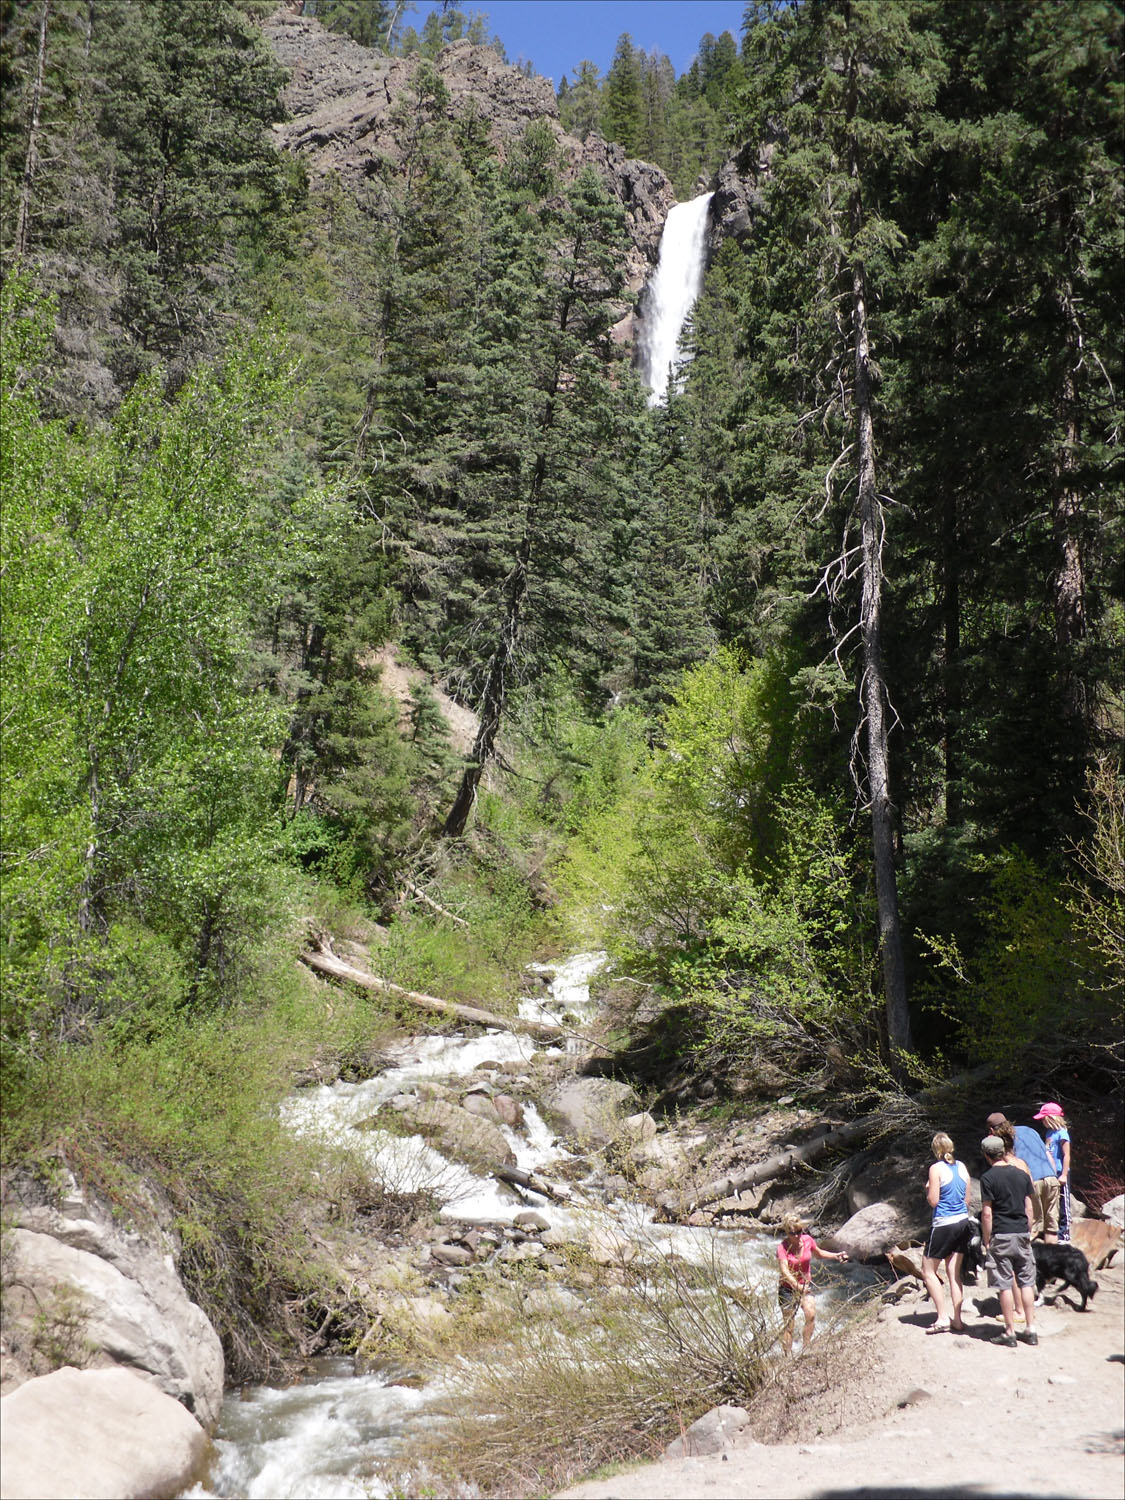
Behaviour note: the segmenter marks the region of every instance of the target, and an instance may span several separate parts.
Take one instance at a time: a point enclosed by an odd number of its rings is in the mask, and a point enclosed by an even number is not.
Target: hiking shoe
[[[1001,1346],[1015,1348],[1017,1345],[1017,1335],[1013,1332],[1005,1332],[1000,1335],[997,1341]]]
[[[1018,1333],[1016,1336],[1019,1340],[1031,1346],[1038,1346],[1038,1333],[1034,1330],[1025,1330]]]

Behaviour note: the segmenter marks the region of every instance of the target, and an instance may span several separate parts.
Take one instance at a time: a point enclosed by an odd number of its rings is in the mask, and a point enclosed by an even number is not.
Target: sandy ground
[[[942,1497],[1055,1497],[1059,1500],[1116,1500],[1125,1495],[1125,1335],[1122,1255],[1096,1275],[1100,1290],[1084,1315],[1060,1299],[1036,1310],[1039,1347],[1004,1348],[996,1344],[998,1300],[983,1287],[967,1288],[965,1335],[924,1336],[934,1312],[924,1295],[885,1309],[880,1320],[857,1334],[846,1400],[838,1388],[825,1406],[825,1436],[814,1441],[760,1444],[730,1449],[724,1454],[649,1464],[565,1490],[559,1500],[808,1500],[938,1500]],[[844,1413],[838,1429],[829,1411]]]

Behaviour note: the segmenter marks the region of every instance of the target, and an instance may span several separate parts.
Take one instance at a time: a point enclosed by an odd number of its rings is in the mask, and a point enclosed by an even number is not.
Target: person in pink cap
[[[1033,1119],[1042,1124],[1045,1134],[1045,1144],[1048,1155],[1053,1163],[1059,1183],[1059,1218],[1057,1236],[1059,1243],[1068,1243],[1070,1239],[1071,1211],[1070,1192],[1071,1145],[1070,1133],[1061,1105],[1056,1102],[1043,1103]]]

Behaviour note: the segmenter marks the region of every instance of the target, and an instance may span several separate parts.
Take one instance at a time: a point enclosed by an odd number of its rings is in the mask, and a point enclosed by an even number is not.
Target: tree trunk
[[[28,137],[18,205],[15,238],[15,250],[18,257],[26,255],[28,243],[31,195],[38,161],[38,145],[45,64],[47,33],[51,4],[51,0],[43,0],[40,19],[36,71],[32,94]]]
[[[943,645],[943,716],[945,807],[946,826],[959,826],[963,820],[963,784],[960,751],[960,729],[963,709],[960,651],[960,568],[957,527],[957,496],[947,489],[943,498],[943,574],[942,587]]]
[[[801,1145],[790,1147],[762,1162],[757,1163],[740,1173],[709,1182],[687,1195],[677,1192],[661,1194],[659,1206],[666,1211],[683,1212],[740,1193],[748,1188],[767,1183],[817,1159],[832,1148],[849,1145],[870,1135],[879,1122],[874,1116],[831,1128]]]
[[[873,411],[873,375],[867,319],[867,288],[864,262],[856,257],[851,266],[851,292],[854,341],[854,390],[858,460],[858,505],[860,522],[862,567],[861,630],[863,665],[860,695],[866,729],[867,777],[871,814],[879,936],[883,974],[888,1045],[893,1068],[896,1056],[912,1048],[897,892],[894,807],[891,798],[888,711],[882,644],[882,556],[884,516],[877,492]],[[853,80],[849,94],[849,171],[852,183],[849,205],[850,232],[854,247],[864,227],[858,140],[855,131],[858,59],[853,54],[848,61]]]
[[[565,1027],[548,1022],[535,1022],[518,1017],[504,1017],[484,1010],[412,991],[353,966],[322,948],[304,952],[301,959],[307,966],[334,979],[345,981],[366,989],[381,992],[406,1001],[416,1008],[484,1027],[522,1033],[556,1044],[569,1033]]]
[[[1064,357],[1066,361],[1059,393],[1059,406],[1063,435],[1056,465],[1056,488],[1053,506],[1053,526],[1058,563],[1054,583],[1055,641],[1059,649],[1063,715],[1078,727],[1085,723],[1087,713],[1082,676],[1076,658],[1076,647],[1086,636],[1085,574],[1079,534],[1083,505],[1075,474],[1079,439],[1078,399],[1075,369],[1081,357],[1081,336],[1068,287],[1058,290],[1057,299],[1065,328]]]
[[[506,590],[505,616],[501,624],[498,643],[491,658],[481,706],[478,732],[455,800],[443,827],[443,836],[452,838],[462,836],[475,802],[484,767],[493,754],[502,719],[507,687],[517,647],[521,611],[526,593],[530,552],[530,525],[528,525]],[[541,454],[537,463],[533,485],[532,506],[536,500],[542,484],[545,462]]]

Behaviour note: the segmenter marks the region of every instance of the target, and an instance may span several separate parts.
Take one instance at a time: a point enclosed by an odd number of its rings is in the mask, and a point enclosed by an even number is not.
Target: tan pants
[[[1059,1222],[1060,1182],[1055,1176],[1034,1181],[1032,1196],[1035,1206],[1037,1221],[1037,1232],[1043,1235],[1049,1233],[1057,1235]]]

